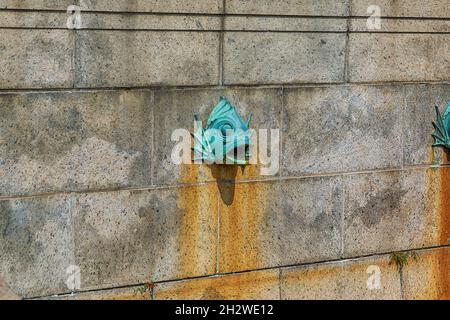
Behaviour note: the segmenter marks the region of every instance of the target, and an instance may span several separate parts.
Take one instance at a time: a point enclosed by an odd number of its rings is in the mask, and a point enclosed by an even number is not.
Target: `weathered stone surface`
[[[174,0],[97,0],[83,0],[80,4],[83,11],[110,11],[133,12],[154,12],[177,13],[222,13],[222,0],[206,0],[196,1]]]
[[[405,103],[402,117],[403,121],[403,161],[406,166],[414,165],[447,163],[448,159],[442,148],[431,148],[434,141],[431,135],[434,131],[432,124],[436,119],[435,106],[439,107],[442,113],[450,100],[450,85],[407,85],[405,88]]]
[[[38,198],[18,200],[0,201],[0,250],[1,254],[0,265],[0,273],[13,292],[25,298],[69,292],[66,282],[71,274],[66,273],[70,266],[74,265],[73,246],[73,235],[71,226],[74,197],[70,196],[54,196],[47,198]]]
[[[208,300],[272,300],[279,299],[280,295],[279,288],[279,274],[278,270],[265,270],[246,273],[212,277],[175,282],[170,282],[156,285],[154,289],[154,298],[157,300],[174,300],[178,299],[197,300],[201,299]]]
[[[340,255],[341,245],[342,189],[339,179],[329,178],[317,178],[264,183],[224,184],[219,186],[222,199],[219,210],[220,214],[219,267],[220,272],[231,272],[325,260],[336,258]]]
[[[450,55],[449,34],[436,35],[438,34],[401,34],[351,33],[349,41],[349,77],[351,82],[405,81],[437,81],[448,80],[448,75],[450,72]]]
[[[342,291],[344,299],[363,300],[367,300],[372,299],[376,300],[383,299],[392,300],[401,298],[401,294],[400,275],[397,270],[396,265],[391,263],[389,256],[379,256],[347,261],[345,259],[342,266],[344,275],[342,283],[343,291]],[[379,287],[377,281],[378,275],[380,280]]]
[[[2,0],[0,3],[0,9],[28,9],[49,10],[65,10],[70,5],[78,3],[79,0]]]
[[[436,105],[445,108],[450,100],[450,84],[446,83],[448,84],[443,84],[429,85],[430,91],[431,102],[430,103],[434,106]]]
[[[407,299],[449,299],[450,168],[423,167],[449,163],[447,154],[431,147],[435,104],[442,110],[450,98],[448,34],[413,34],[417,32],[449,33],[448,4],[445,0],[424,1],[352,0],[331,1],[315,0],[208,0],[202,1],[160,0],[87,0],[83,1],[27,0],[1,0],[0,13],[0,27],[6,28],[0,37],[0,90],[9,91],[0,95],[0,276],[11,290],[24,298],[43,297],[58,299],[151,299],[154,292],[157,299],[279,299],[316,298],[339,299],[397,299],[402,296]],[[205,165],[175,166],[169,159],[174,144],[169,137],[175,128],[193,129],[193,113],[198,110],[204,122],[221,95],[228,97],[244,117],[253,112],[252,128],[283,129],[282,178],[260,176],[260,165],[243,168]],[[309,88],[237,88],[169,90],[108,90],[115,87],[210,86],[221,84],[222,72],[225,85],[295,84],[300,83],[343,83],[347,71],[350,82],[416,82],[439,81],[445,84],[369,85],[326,85]],[[436,249],[418,249],[417,258],[411,256],[400,274],[387,255],[354,260],[337,259],[443,245]],[[66,28],[68,4],[82,4],[82,27],[113,30],[13,30],[8,28]],[[383,17],[415,17],[411,19],[382,19],[382,32],[406,32],[410,34],[366,33],[367,5],[380,4]],[[70,295],[68,266],[81,267],[81,292]],[[381,290],[368,290],[369,266],[381,267]],[[221,15],[223,2],[232,16],[224,17],[223,64],[221,68]],[[103,87],[105,91],[52,91],[53,88],[82,88]],[[162,280],[152,290],[135,285]],[[32,93],[14,93],[15,89],[46,89]],[[161,29],[192,30],[209,32],[165,32]],[[257,268],[282,268],[280,286],[280,270],[252,271]],[[348,65],[345,69],[345,44],[349,44]],[[4,285],[0,281],[0,299],[5,297]],[[346,43],[347,21],[352,32]],[[351,6],[354,19],[346,19]],[[292,269],[283,266],[310,264]],[[441,17],[421,20],[417,17]]]
[[[49,12],[44,12],[2,11],[0,14],[0,27],[17,28],[54,28],[56,27],[61,28],[65,28],[67,24],[67,16],[65,13]]]
[[[151,300],[151,289],[144,285],[145,286],[140,286],[102,290],[88,292],[84,292],[65,295],[48,297],[43,298],[42,300]]]
[[[119,92],[108,92],[88,94],[83,96],[84,105],[81,110],[83,122],[83,140],[78,149],[76,148],[74,154],[80,155],[80,164],[76,172],[75,181],[81,190],[97,188],[105,188],[131,186],[149,186],[151,182],[151,148],[152,135],[151,92],[143,91],[121,91]]]
[[[314,299],[329,300],[342,298],[343,292],[341,284],[343,273],[342,262],[338,262],[334,263],[328,263],[299,267],[281,269],[280,283],[281,291],[281,299],[288,300],[295,300],[306,299],[310,300]]]
[[[227,32],[224,37],[224,84],[231,84],[312,83],[328,83],[344,81],[345,50],[346,38],[345,34],[271,33],[257,33],[247,32],[243,33]]]
[[[125,191],[80,195],[77,200],[77,211],[74,217],[75,256],[77,265],[81,268],[81,289],[85,290],[128,285],[166,280],[209,275],[216,271],[217,209],[217,195],[215,185],[206,185],[177,189],[161,189],[150,191]]]
[[[445,247],[417,252],[416,256],[409,259],[407,264],[403,267],[404,277],[404,298],[410,300],[426,300],[430,299],[435,300],[450,300],[450,247]]]
[[[355,18],[350,20],[350,31],[357,31],[362,32],[366,31],[375,32],[428,32],[432,33],[437,32],[450,32],[450,22],[447,20],[428,20],[408,19],[410,20],[384,19],[382,17],[381,24],[381,29],[369,30],[367,26],[367,18]]]
[[[101,14],[87,13],[82,16],[82,28],[113,29],[119,30],[124,29],[131,29],[135,30],[144,29],[146,30],[151,29],[161,30],[165,29],[170,30],[220,30],[221,26],[221,18],[218,16],[200,16],[188,15],[184,16],[180,15],[170,15],[126,14]]]
[[[377,5],[381,8],[381,17],[435,17],[448,18],[448,0],[431,0],[427,1],[415,0],[402,1],[384,0],[351,0],[351,16],[368,16],[367,10],[370,5]]]
[[[444,173],[439,170],[427,169],[414,170],[352,175],[346,177],[346,183],[344,231],[344,255],[353,257],[367,254],[389,252],[437,245],[441,243],[442,233],[450,233],[450,229],[440,217],[445,213],[439,211],[440,202],[439,193],[442,188],[440,175],[446,175],[448,170]],[[445,231],[440,229],[445,227]]]
[[[74,45],[74,34],[68,30],[20,30],[9,29],[1,31],[0,38],[0,89],[33,88],[47,88],[72,87],[73,83],[73,69],[72,60]]]
[[[219,83],[219,34],[211,32],[202,33],[198,32],[156,32],[134,31],[77,31],[76,62],[76,87],[129,87],[179,85],[214,85]]]
[[[434,129],[431,123],[435,121],[436,115],[434,107],[431,103],[430,94],[430,89],[428,85],[412,85],[404,87],[405,93],[405,98],[406,102],[403,108],[403,121],[402,125],[403,129],[403,161],[404,165],[413,165],[439,163],[440,153],[440,149],[432,148],[433,140],[431,135]]]
[[[289,15],[309,15],[318,16],[322,15],[327,16],[344,16],[348,15],[348,0],[326,1],[328,0],[226,0],[226,13],[245,14],[266,14]]]
[[[225,90],[175,90],[155,92],[155,122],[155,179],[157,184],[166,184],[187,183],[222,180],[238,180],[260,178],[261,165],[250,165],[244,168],[235,166],[215,165],[177,165],[172,162],[171,157],[172,150],[177,143],[176,141],[171,141],[172,132],[177,129],[185,129],[193,133],[194,127],[194,113],[198,112],[200,121],[202,120],[204,126],[210,113],[219,100],[220,96],[226,96],[235,107],[244,119],[252,112],[251,129],[280,129],[280,114],[282,99],[280,89],[227,89]]]
[[[265,31],[269,30],[274,31],[347,31],[347,22],[345,19],[327,18],[311,18],[297,17],[293,18],[267,17],[243,16],[226,16],[224,22],[224,29],[228,30]]]
[[[4,236],[0,240],[0,248],[2,255],[0,262],[0,273],[16,293],[27,298],[71,292],[66,283],[70,276],[67,272],[69,266],[80,267],[81,290],[87,290],[190,277],[210,275],[216,271],[217,207],[217,194],[214,185],[179,189],[144,191],[128,191],[33,198],[22,200],[0,201],[0,230]]]
[[[88,12],[81,11],[81,25],[76,29],[106,29],[125,30],[129,29],[136,30],[200,30],[220,30],[221,26],[221,19],[219,16],[187,15],[160,15],[117,13],[111,14]],[[0,13],[0,27],[17,28],[67,28],[67,24],[69,16],[66,12],[45,12],[23,11],[4,11]]]
[[[152,137],[151,92],[142,91],[124,92],[109,92],[71,93],[44,93],[0,95],[0,178],[0,195],[10,195],[75,190],[95,189],[130,186],[149,186],[151,182],[151,145]]]
[[[383,256],[375,258],[366,258],[362,259],[312,265],[301,267],[287,268],[281,270],[281,298],[290,300],[297,299],[323,299],[327,300],[342,299],[366,300],[371,299],[401,299],[400,277],[395,266],[389,264],[389,256]],[[378,269],[380,272],[380,288],[372,287],[371,276],[375,276]]]
[[[0,300],[20,300],[19,296],[16,295],[7,285],[4,281],[0,279]]]
[[[396,167],[401,166],[401,112],[402,94],[394,87],[378,87],[358,86],[340,87],[325,87],[285,89],[285,98],[283,119],[282,160],[282,176],[342,171],[364,170],[368,169]]]

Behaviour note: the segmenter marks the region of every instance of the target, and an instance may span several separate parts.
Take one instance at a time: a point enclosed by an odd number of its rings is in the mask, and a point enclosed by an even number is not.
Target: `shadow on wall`
[[[247,166],[228,165],[220,164],[215,164],[213,165],[208,165],[211,171],[212,176],[216,179],[217,186],[222,200],[228,206],[232,204],[234,199],[235,187],[235,182],[238,170],[241,170],[241,174],[243,175]]]

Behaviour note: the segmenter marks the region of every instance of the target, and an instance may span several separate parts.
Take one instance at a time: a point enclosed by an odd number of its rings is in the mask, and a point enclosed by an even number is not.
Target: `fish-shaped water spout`
[[[441,115],[437,106],[435,106],[436,114],[436,120],[433,124],[435,130],[432,136],[434,138],[434,142],[433,147],[442,147],[450,150],[450,102],[449,100],[445,111],[443,117]]]
[[[243,165],[248,164],[248,160],[250,156],[250,144],[252,132],[249,128],[251,117],[251,113],[245,122],[238,113],[235,107],[224,97],[222,97],[209,116],[205,127],[203,129],[197,113],[194,117],[196,125],[193,133],[194,141],[194,162],[204,161],[209,164],[215,163],[224,164],[232,164]]]

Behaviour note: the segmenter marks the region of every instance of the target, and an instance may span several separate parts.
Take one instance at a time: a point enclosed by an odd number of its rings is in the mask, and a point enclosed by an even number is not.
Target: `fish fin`
[[[443,147],[447,148],[450,144],[450,138],[448,132],[448,128],[446,128],[444,121],[441,115],[437,106],[435,106],[436,116],[436,121],[432,123],[435,129],[434,134],[433,132],[432,136],[434,140],[433,147]]]

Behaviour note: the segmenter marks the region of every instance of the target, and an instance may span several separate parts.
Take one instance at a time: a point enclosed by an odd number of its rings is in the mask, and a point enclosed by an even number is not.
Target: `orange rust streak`
[[[196,268],[196,261],[199,256],[198,248],[199,226],[199,197],[198,190],[191,188],[183,188],[178,191],[177,207],[183,211],[181,218],[181,223],[178,242],[178,247],[180,248],[179,259],[179,267],[183,275],[191,274]],[[186,181],[190,182],[197,177],[197,166],[187,166],[183,165],[181,169],[182,171],[182,182]]]
[[[442,251],[441,249],[438,257],[439,263],[439,272],[440,286],[439,295],[438,299],[442,299],[449,300],[450,298],[450,249],[443,249]]]
[[[259,165],[246,165],[248,166],[239,167],[237,171],[237,179],[247,179],[254,178],[259,176],[260,169]]]
[[[450,238],[450,168],[440,168],[439,193],[439,243],[442,245],[448,245]],[[436,286],[439,288],[438,299],[450,299],[450,251],[447,249],[443,249],[439,251],[436,263],[436,272],[439,277],[439,284]],[[446,162],[448,159],[448,154],[444,153]]]
[[[155,291],[155,297],[157,300],[174,299],[206,299],[210,300],[223,299],[252,299],[265,298],[265,292],[278,286],[278,273],[274,271],[258,271],[248,273],[222,276],[210,278],[203,278],[184,281],[164,284],[160,286],[157,285]]]
[[[143,293],[135,292],[136,293],[130,292],[121,294],[113,292],[104,292],[77,294],[73,296],[69,296],[66,298],[62,298],[63,300],[67,299],[68,300],[151,300],[151,294],[148,290],[147,292],[141,292]]]
[[[221,237],[220,244],[220,267],[222,272],[228,272],[253,269],[257,267],[261,264],[261,241],[259,238],[259,233],[264,218],[267,195],[266,185],[255,183],[248,183],[234,185],[235,189],[233,203],[227,204],[221,201],[220,218]]]
[[[215,228],[217,220],[217,199],[215,186],[211,184],[209,185],[182,187],[178,188],[177,203],[177,207],[180,212],[180,223],[177,244],[179,251],[178,270],[181,276],[189,276],[196,275],[200,272],[205,272],[210,273],[215,270],[215,247],[216,231],[210,229]],[[194,182],[199,178],[199,165],[182,165],[181,170],[181,183]],[[211,239],[212,243],[210,251],[204,248],[207,239]]]
[[[235,187],[236,189],[234,202],[223,211],[228,216],[223,220],[228,219],[228,228],[227,232],[229,236],[226,245],[227,249],[225,253],[228,261],[224,262],[227,267],[228,271],[237,270],[246,266],[249,268],[256,264],[257,254],[256,250],[253,250],[256,241],[254,229],[255,225],[254,216],[252,210],[255,206],[255,193],[253,185],[240,185]]]
[[[133,294],[121,296],[115,296],[102,298],[101,300],[151,300],[150,294],[148,293],[146,294]]]
[[[439,231],[440,239],[440,244],[445,245],[449,244],[450,232],[450,169],[446,168],[442,168],[440,174],[440,197],[439,195],[440,201],[439,209],[440,225]]]
[[[427,158],[428,163],[434,163],[435,159],[435,152],[434,148],[430,146],[428,149],[428,160]]]
[[[235,184],[235,179],[241,175],[255,174],[255,169],[250,166],[246,167],[243,174],[242,167],[222,165],[182,165],[179,183],[189,183],[200,181],[205,177],[213,177],[216,181],[217,186],[212,184],[207,186],[192,187],[180,189],[178,197],[178,207],[184,211],[178,242],[181,248],[180,257],[180,263],[183,267],[183,274],[189,274],[195,267],[193,260],[199,253],[197,249],[199,244],[196,237],[201,231],[201,222],[198,217],[198,213],[203,210],[205,205],[213,201],[214,194],[218,188],[220,219],[220,233],[221,237],[219,253],[220,257],[220,272],[254,269],[260,264],[260,241],[258,235],[262,219],[264,219],[267,195],[266,188],[257,184]],[[217,201],[214,209],[217,210]],[[189,253],[186,248],[191,248]]]
[[[450,156],[449,152],[446,150],[445,150],[442,152],[443,158],[442,162],[444,163],[444,164],[449,162]]]

